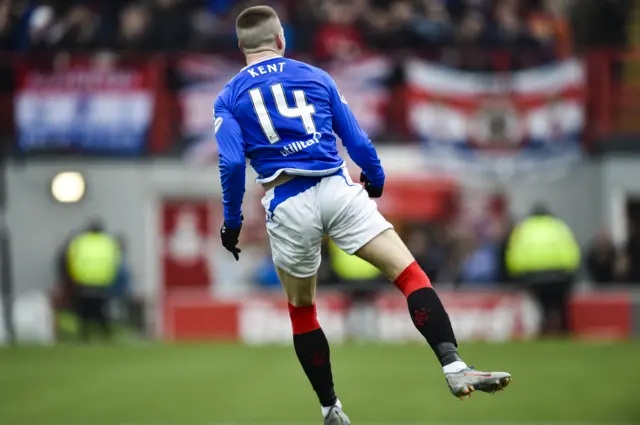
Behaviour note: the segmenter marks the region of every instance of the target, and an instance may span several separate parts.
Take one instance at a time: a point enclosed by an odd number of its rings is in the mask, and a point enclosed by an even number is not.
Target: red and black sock
[[[319,399],[322,406],[327,407],[333,406],[337,400],[335,393],[330,361],[330,351],[328,341],[317,320],[315,305],[304,307],[295,307],[290,304],[289,311],[293,329],[293,338],[295,351],[302,367]]]
[[[457,350],[457,343],[449,317],[437,294],[433,288],[428,277],[416,262],[412,262],[393,283],[403,292],[407,300],[409,311],[414,325],[427,341],[443,366],[460,360]]]

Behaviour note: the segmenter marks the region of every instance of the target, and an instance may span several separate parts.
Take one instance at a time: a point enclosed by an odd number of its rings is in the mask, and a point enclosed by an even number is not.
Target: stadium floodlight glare
[[[61,172],[54,177],[51,183],[51,194],[55,200],[61,203],[75,203],[80,201],[83,197],[85,193],[85,183],[84,176],[78,172],[66,171],[68,172]]]

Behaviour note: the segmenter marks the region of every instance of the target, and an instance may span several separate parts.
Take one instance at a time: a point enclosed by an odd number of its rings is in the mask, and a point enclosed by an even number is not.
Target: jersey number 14
[[[307,103],[304,91],[300,90],[294,90],[293,93],[296,105],[294,108],[290,108],[287,102],[282,84],[277,84],[270,87],[272,92],[278,112],[282,116],[288,118],[300,118],[307,134],[312,134],[316,132],[315,124],[312,116],[316,113],[314,105]],[[279,141],[280,137],[275,128],[265,104],[264,98],[260,88],[256,88],[249,91],[256,114],[263,131],[271,144],[275,143]]]

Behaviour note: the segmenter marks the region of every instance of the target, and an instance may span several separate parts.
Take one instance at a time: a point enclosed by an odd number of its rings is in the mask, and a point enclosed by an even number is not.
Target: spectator
[[[188,45],[189,31],[185,2],[182,0],[156,0],[155,5],[152,11],[153,21],[153,37],[158,49],[165,51],[176,51],[184,48]]]
[[[122,263],[120,247],[117,240],[105,232],[103,224],[99,220],[94,220],[82,231],[73,237],[65,246],[60,259],[61,272],[64,278],[65,286],[71,295],[73,306],[80,323],[80,338],[85,341],[89,340],[92,333],[92,325],[98,325],[104,338],[111,338],[111,323],[108,302],[112,290],[112,286],[117,279]],[[86,261],[89,257],[93,261]]]
[[[568,332],[568,301],[580,262],[580,249],[570,228],[561,220],[553,216],[544,205],[535,206],[531,215],[517,225],[509,238],[506,260],[509,273],[513,282],[529,290],[537,300],[542,308],[544,320],[543,329],[545,333]]]
[[[143,52],[153,50],[156,46],[151,26],[151,15],[149,9],[141,3],[133,3],[122,10],[120,14],[118,33],[116,35],[114,45],[117,50]]]
[[[488,229],[484,234],[480,234],[478,238],[470,242],[472,250],[461,266],[459,281],[464,284],[483,285],[494,285],[498,283],[501,277],[500,251],[504,233],[503,225],[499,221],[495,221],[490,224]]]
[[[626,280],[631,283],[640,284],[640,230],[635,222],[630,222],[630,235],[626,245],[625,254],[625,262],[627,266]]]
[[[509,237],[514,228],[513,219],[506,214],[501,217],[498,226],[499,230],[498,231],[499,235],[498,252],[497,256],[498,258],[498,281],[503,284],[509,283],[510,276],[507,268],[506,259],[506,254],[509,241]]]
[[[570,55],[572,48],[572,44],[569,23],[566,17],[568,5],[566,1],[562,0],[544,0],[541,7],[536,8],[529,14],[527,23],[529,30],[532,35],[540,44],[548,46],[554,46],[557,58],[565,58]]]
[[[473,236],[466,225],[459,221],[455,221],[446,226],[438,227],[434,228],[434,239],[444,254],[440,262],[438,270],[438,280],[441,282],[460,283],[460,274],[461,266],[473,250]]]
[[[47,50],[55,43],[56,39],[54,32],[54,25],[55,13],[52,7],[47,5],[42,5],[33,9],[26,14],[27,28],[27,49],[33,51],[38,51]]]
[[[217,7],[213,8],[209,5],[209,7],[195,7],[189,14],[189,47],[193,49],[200,50],[218,49],[223,50],[237,49],[237,42],[234,29],[234,19],[230,14],[226,13],[228,9],[226,7],[222,8]]]
[[[497,4],[494,14],[494,23],[492,29],[492,44],[501,47],[532,47],[535,43],[534,38],[528,33],[527,28],[524,23],[520,18],[519,12],[518,8],[519,4],[517,0],[502,0]]]
[[[15,44],[15,35],[16,27],[13,14],[11,12],[10,1],[0,1],[0,50],[11,50]]]
[[[451,19],[455,23],[459,23],[465,15],[467,10],[468,4],[468,0],[444,0],[443,3],[445,6],[447,12]]]
[[[317,31],[314,38],[314,49],[315,57],[321,61],[327,61],[335,59],[352,59],[360,56],[363,54],[365,47],[362,35],[355,25],[357,9],[352,4],[335,0],[328,0],[323,9],[325,15],[324,22]]]
[[[482,13],[475,11],[471,11],[464,16],[457,30],[456,39],[460,45],[475,46],[487,44],[488,38],[485,19]]]
[[[55,31],[58,35],[59,39],[54,47],[61,49],[66,50],[76,51],[80,50],[85,51],[95,49],[99,47],[99,40],[100,20],[96,13],[86,6],[80,4],[72,7],[69,11],[55,26]]]
[[[485,50],[478,49],[478,47],[490,45],[490,40],[485,18],[481,12],[477,11],[471,11],[466,13],[459,25],[454,36],[457,45],[461,47],[462,56],[455,61],[450,58],[447,61],[450,65],[469,70],[478,71],[482,71],[489,67],[489,59]]]
[[[116,276],[109,290],[107,312],[109,319],[120,324],[130,326],[142,330],[145,326],[135,317],[139,315],[135,312],[139,304],[132,295],[132,273],[127,257],[127,245],[125,235],[117,235],[115,239],[120,249],[121,254],[121,258]]]
[[[601,230],[595,238],[588,250],[586,261],[586,266],[589,276],[594,283],[599,284],[611,283],[617,281],[620,276],[620,258],[611,236],[609,232]]]
[[[446,260],[446,254],[443,246],[438,243],[434,238],[430,238],[427,228],[425,226],[417,225],[407,234],[406,242],[409,249],[413,254],[417,262],[429,277],[432,282],[439,282],[440,270]]]
[[[448,43],[452,41],[453,34],[452,23],[442,0],[423,0],[422,3],[424,10],[424,18],[416,17],[413,21],[414,32],[419,39],[431,44],[440,45]]]
[[[120,248],[121,254],[121,260],[118,268],[118,272],[115,280],[111,288],[111,296],[116,299],[121,300],[126,300],[130,295],[132,283],[132,277],[130,265],[128,264],[127,257],[127,247],[126,238],[122,235],[117,235],[116,240]]]
[[[415,21],[421,19],[416,10],[412,2],[408,0],[400,0],[392,3],[387,12],[388,19],[386,23],[384,42],[383,48],[394,49],[412,47],[419,47],[418,40],[414,31]]]

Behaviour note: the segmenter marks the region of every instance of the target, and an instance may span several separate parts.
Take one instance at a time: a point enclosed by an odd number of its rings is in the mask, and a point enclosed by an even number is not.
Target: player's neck
[[[272,50],[267,50],[248,54],[246,56],[246,61],[248,67],[254,64],[265,60],[283,56],[278,53]]]

